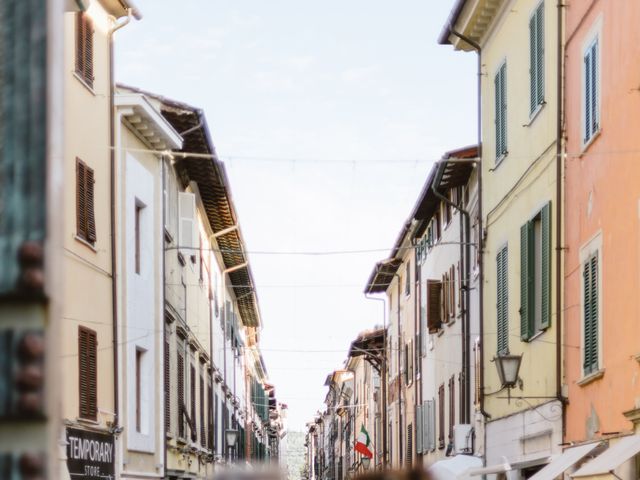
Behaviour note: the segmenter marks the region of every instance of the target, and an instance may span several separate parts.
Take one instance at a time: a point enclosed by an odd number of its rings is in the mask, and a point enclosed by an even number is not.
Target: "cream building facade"
[[[562,180],[557,171],[557,39],[558,10],[555,2],[535,0],[472,0],[457,2],[441,38],[442,43],[451,43],[456,49],[470,51],[480,49],[482,160],[482,252],[483,280],[481,284],[483,305],[482,365],[484,381],[482,385],[483,407],[486,421],[485,454],[487,465],[501,464],[505,457],[512,466],[511,478],[522,478],[540,468],[561,447],[563,410],[561,361],[559,349],[558,283],[557,240],[558,189]],[[523,356],[516,389],[505,390],[498,376],[494,359],[508,354]]]

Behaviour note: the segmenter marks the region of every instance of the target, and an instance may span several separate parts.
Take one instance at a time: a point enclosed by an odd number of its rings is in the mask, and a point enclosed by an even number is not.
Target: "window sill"
[[[587,385],[603,377],[605,373],[605,370],[606,369],[602,368],[598,370],[585,376],[580,380],[576,382],[578,386],[582,387]]]
[[[76,420],[78,423],[95,426],[99,426],[100,424],[101,423],[96,420],[86,418],[78,417],[77,416]]]
[[[454,316],[452,319],[451,317],[447,323],[446,321],[446,325],[449,327],[450,327],[456,323],[456,319]]]
[[[602,130],[601,126],[591,137],[588,141],[583,143],[581,152],[578,158],[582,158],[586,153],[586,149],[587,151],[591,145],[598,139],[602,131]]]
[[[534,110],[530,115],[528,123],[522,125],[526,128],[530,127],[539,115],[542,110],[543,110],[547,103],[543,100]]]
[[[506,152],[497,157],[495,161],[494,167],[489,170],[491,172],[493,172],[497,170],[507,157],[508,156],[508,152]]]
[[[437,337],[438,335],[439,337],[443,335],[445,331],[443,328],[440,328],[437,333]]]
[[[96,96],[95,90],[94,90],[93,86],[89,85],[78,73],[74,71],[73,74],[76,79],[94,96]]]
[[[87,247],[95,253],[97,253],[97,249],[95,248],[94,244],[92,244],[88,241],[81,237],[77,235],[74,235],[74,239],[80,243]]]

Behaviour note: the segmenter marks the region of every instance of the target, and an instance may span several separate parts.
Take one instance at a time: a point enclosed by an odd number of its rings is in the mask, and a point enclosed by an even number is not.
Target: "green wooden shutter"
[[[544,99],[544,5],[542,2],[531,17],[529,22],[530,44],[530,110],[532,114],[538,106],[543,103]]]
[[[497,354],[503,354],[508,352],[508,250],[506,246],[499,251],[497,258],[497,333]]]
[[[502,122],[501,117],[502,113],[501,74],[500,75],[501,70],[499,70],[495,77],[494,81],[495,97],[495,138],[496,158],[499,158],[502,154],[502,127],[501,129]]]
[[[529,221],[521,227],[521,285],[520,294],[521,304],[520,308],[521,326],[521,337],[525,342],[533,336],[534,324],[534,288],[533,281],[534,267],[533,262],[534,258],[533,239],[533,222]]]
[[[547,328],[550,326],[551,318],[551,202],[544,206],[541,212],[541,243],[542,245],[541,258],[541,328]]]

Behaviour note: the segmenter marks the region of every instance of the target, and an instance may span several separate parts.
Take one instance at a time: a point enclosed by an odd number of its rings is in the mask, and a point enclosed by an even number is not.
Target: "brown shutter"
[[[171,398],[170,394],[171,390],[170,359],[170,344],[167,340],[164,347],[164,399],[165,403],[164,407],[165,423],[165,428],[167,432],[171,432]]]
[[[441,298],[442,282],[435,280],[427,280],[427,303],[428,301],[427,310],[427,324],[429,333],[436,333],[441,327],[442,322],[441,317]]]
[[[82,77],[84,77],[83,73],[85,69],[84,68],[84,43],[85,39],[84,30],[85,23],[84,22],[84,16],[82,12],[78,12],[76,15],[76,40],[75,44],[76,48],[75,55],[75,71]]]
[[[76,218],[77,236],[83,239],[87,240],[86,219],[86,194],[85,190],[86,180],[85,182],[86,166],[80,159],[76,159]]]
[[[184,353],[179,351],[178,354],[178,399],[178,436],[181,438],[185,438],[184,419],[184,410],[185,406],[184,399],[184,393],[185,388],[184,383]]]
[[[92,243],[95,243],[96,239],[96,228],[94,202],[94,172],[92,168],[85,167],[86,172],[85,177],[86,181],[85,186],[86,201],[85,199],[86,219],[87,224],[86,228],[87,234],[87,240]]]
[[[451,268],[450,289],[450,294],[451,316],[455,318],[456,314],[456,299],[455,295],[456,291],[456,266],[452,264]]]
[[[84,327],[79,327],[78,334],[79,382],[79,417],[93,420],[97,420],[97,336],[96,332]]]
[[[211,384],[211,380],[209,380],[207,401],[208,409],[207,408],[208,419],[207,423],[208,427],[207,442],[207,447],[209,450],[213,450],[213,437],[214,433],[213,424],[213,412],[214,414],[213,399],[214,399],[212,386]]]
[[[84,72],[83,79],[91,86],[93,86],[94,77],[93,72],[94,55],[93,50],[93,41],[94,33],[93,22],[87,14],[83,15],[84,22]]]

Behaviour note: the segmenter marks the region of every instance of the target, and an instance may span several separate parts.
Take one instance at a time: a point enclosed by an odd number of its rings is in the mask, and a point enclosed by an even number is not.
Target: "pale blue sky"
[[[291,251],[380,250],[384,251],[326,256],[250,255],[263,317],[262,348],[270,378],[275,384],[278,398],[289,405],[289,428],[300,430],[321,406],[326,392],[323,383],[327,373],[342,366],[349,344],[360,331],[382,323],[381,303],[364,299],[362,291],[376,261],[385,258],[414,203],[431,164],[447,150],[475,143],[475,57],[437,44],[437,37],[454,0],[327,0],[315,3],[298,0],[181,0],[135,0],[145,17],[116,33],[118,81],[203,108],[218,152],[226,164],[248,251]]]

